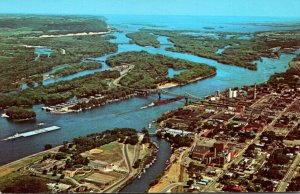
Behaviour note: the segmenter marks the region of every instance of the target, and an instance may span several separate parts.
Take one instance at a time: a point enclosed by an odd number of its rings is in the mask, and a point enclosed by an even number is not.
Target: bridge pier
[[[188,105],[188,99],[189,98],[185,97],[185,105]]]

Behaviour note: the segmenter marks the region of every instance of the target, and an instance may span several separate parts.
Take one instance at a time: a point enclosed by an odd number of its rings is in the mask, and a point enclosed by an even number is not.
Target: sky
[[[271,17],[275,16],[282,17],[300,17],[300,0],[0,0],[0,13],[15,13],[38,14],[69,14],[92,15],[105,15],[109,14],[132,15],[192,15],[215,16],[266,16]]]

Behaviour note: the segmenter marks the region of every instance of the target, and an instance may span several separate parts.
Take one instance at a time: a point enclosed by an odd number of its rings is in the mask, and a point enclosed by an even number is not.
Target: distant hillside
[[[0,35],[15,36],[33,35],[50,34],[52,35],[57,34],[80,33],[83,32],[104,32],[108,30],[107,25],[103,18],[99,17],[85,16],[49,16],[27,15],[0,15]]]

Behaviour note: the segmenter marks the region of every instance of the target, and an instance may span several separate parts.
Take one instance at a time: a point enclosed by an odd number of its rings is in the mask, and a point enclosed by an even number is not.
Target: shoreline
[[[134,97],[138,95],[139,94],[134,93],[129,95],[128,95],[124,97],[115,99],[110,99],[105,102],[99,104],[95,104],[91,106],[83,108],[77,109],[68,109],[74,106],[71,106],[62,108],[59,110],[55,110],[49,111],[50,113],[55,114],[62,114],[73,113],[77,113],[81,112],[85,110],[89,110],[93,108],[105,106],[105,105],[117,102],[124,100],[127,100]]]
[[[60,146],[57,146],[48,150],[44,150],[19,159],[3,165],[0,165],[0,176],[4,176],[8,174],[9,174],[15,170],[13,169],[20,165],[24,165],[25,166],[18,167],[18,169],[24,167],[33,162],[29,162],[29,160],[33,159],[35,161],[39,159],[39,157],[41,157],[45,154],[50,153],[54,151],[57,151],[63,145],[58,145]]]
[[[1,118],[5,118],[14,122],[18,122],[31,121],[36,120],[36,117],[33,117],[21,119],[13,119],[9,117],[11,116],[9,116],[5,113],[4,112],[1,116]]]
[[[202,80],[215,76],[218,73],[216,72],[214,73],[209,75],[196,78],[189,81],[185,84],[181,84],[173,82],[166,83],[162,85],[160,85],[156,88],[160,89],[164,89],[180,86],[184,86],[194,82]]]
[[[69,109],[73,106],[61,108],[61,110],[57,110],[49,111],[50,113],[55,114],[62,114],[73,113],[77,113],[81,112],[85,110],[89,110],[93,108],[100,107],[104,106],[111,103],[118,102],[123,100],[127,100],[134,97],[140,95],[136,93],[133,93],[122,98],[114,99],[107,100],[106,102],[100,104],[94,105],[88,107],[77,109],[79,110]],[[157,89],[163,89],[170,88],[174,87],[187,85],[194,82],[206,79],[212,77],[216,75],[216,72],[209,75],[196,78],[189,81],[185,84],[180,84],[173,82],[171,82],[158,86]]]

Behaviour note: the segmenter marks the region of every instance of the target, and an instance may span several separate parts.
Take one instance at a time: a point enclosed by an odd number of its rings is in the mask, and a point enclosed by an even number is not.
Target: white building
[[[233,98],[233,92],[230,87],[229,90],[228,96],[229,98]]]
[[[176,135],[180,135],[184,136],[193,132],[183,131],[185,130],[179,130],[167,128],[164,128],[166,134],[167,133],[168,133],[175,137]]]
[[[237,90],[233,91],[233,98],[236,98],[237,96],[237,91],[235,91]]]

